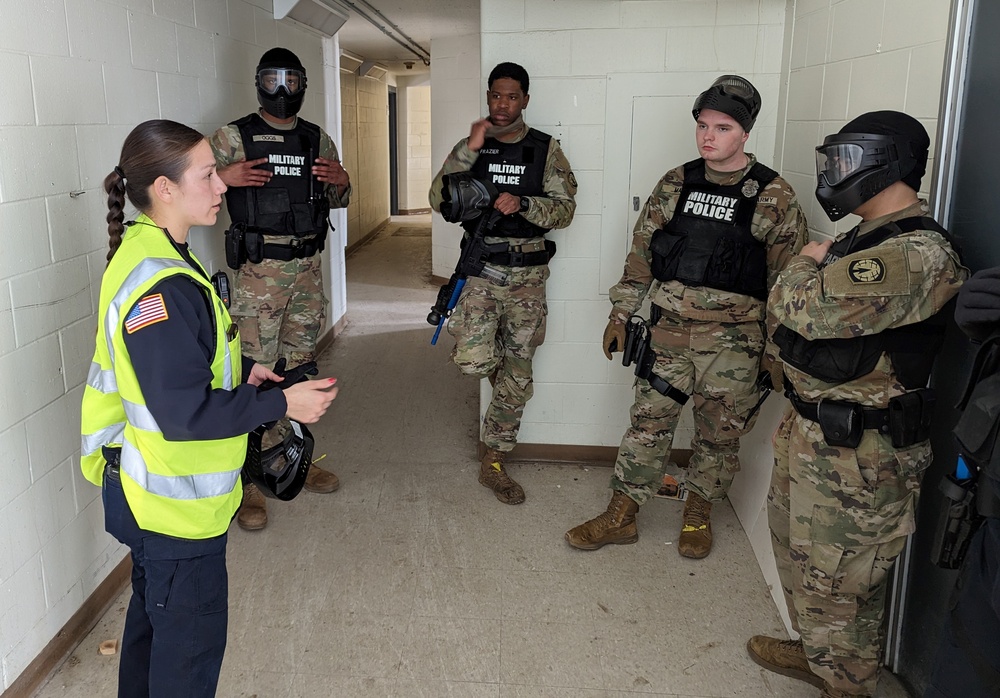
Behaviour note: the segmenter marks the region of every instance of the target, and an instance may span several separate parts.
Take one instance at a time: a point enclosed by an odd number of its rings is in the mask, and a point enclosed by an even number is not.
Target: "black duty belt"
[[[495,265],[514,267],[523,267],[545,265],[555,255],[556,245],[553,241],[546,240],[541,242],[519,244],[499,243],[487,245],[487,263]]]
[[[293,238],[291,243],[283,244],[263,243],[263,258],[268,259],[273,259],[281,261],[288,261],[310,257],[314,255],[321,250],[323,244],[319,237]]]
[[[861,412],[863,416],[863,430],[876,430],[884,434],[890,434],[890,409],[882,409],[861,407]],[[823,401],[816,403],[804,401],[795,392],[788,390],[786,395],[800,416],[811,421],[820,422],[819,413]]]

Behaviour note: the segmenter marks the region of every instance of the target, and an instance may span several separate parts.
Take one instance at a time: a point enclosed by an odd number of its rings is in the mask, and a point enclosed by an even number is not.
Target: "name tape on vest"
[[[279,142],[283,143],[285,139],[283,135],[269,134],[257,134],[252,137],[253,142]]]

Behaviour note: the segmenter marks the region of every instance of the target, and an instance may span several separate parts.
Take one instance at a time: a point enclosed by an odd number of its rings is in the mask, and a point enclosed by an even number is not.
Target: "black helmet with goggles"
[[[901,181],[917,192],[926,167],[929,145],[929,138],[923,126],[915,119],[901,112],[882,111],[865,114],[849,122],[839,133],[827,136],[822,144],[816,148],[817,178],[816,197],[830,219],[838,221],[891,185]]]
[[[246,457],[242,470],[244,477],[255,484],[265,496],[287,501],[297,496],[304,486],[312,460],[314,438],[306,426],[296,420],[290,420],[290,429],[280,442],[263,449],[264,434],[275,426],[276,422],[261,425],[249,434]],[[258,386],[258,390],[269,390],[278,387],[283,389],[307,379],[307,375],[315,375],[318,371],[315,362],[307,362],[285,372],[285,358],[280,358],[273,371],[286,379],[280,383],[266,381]]]
[[[265,111],[275,117],[284,119],[296,115],[301,108],[307,84],[306,71],[298,57],[288,49],[274,47],[263,54],[257,67],[255,81],[258,97],[258,101]]]
[[[712,86],[698,96],[691,111],[696,121],[703,109],[719,111],[733,118],[747,133],[751,130],[761,109],[761,97],[756,88],[746,79],[737,75],[723,75],[714,81]]]

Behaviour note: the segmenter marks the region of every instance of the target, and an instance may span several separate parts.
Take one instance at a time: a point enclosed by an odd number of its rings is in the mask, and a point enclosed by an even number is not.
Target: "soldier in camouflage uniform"
[[[810,242],[781,274],[768,299],[768,333],[780,351],[790,405],[774,436],[775,465],[769,497],[769,519],[775,556],[792,623],[802,639],[794,641],[755,636],[746,645],[752,659],[766,668],[820,686],[824,697],[874,696],[878,676],[887,575],[913,529],[922,473],[932,461],[929,430],[933,394],[926,386],[949,312],[943,310],[968,275],[943,230],[928,214],[928,204],[916,196],[927,161],[929,137],[918,121],[900,112],[876,112],[859,116],[817,148],[818,180],[817,197],[832,221],[852,212],[862,217],[860,225],[834,242]]]
[[[492,490],[499,501],[517,505],[526,499],[522,487],[509,477],[504,467],[505,454],[514,448],[524,407],[532,395],[532,360],[535,350],[544,341],[546,321],[545,282],[549,275],[548,261],[555,252],[555,244],[543,238],[548,230],[568,227],[575,212],[576,179],[556,138],[526,126],[520,113],[528,105],[529,76],[523,67],[513,63],[499,63],[490,74],[486,96],[490,116],[473,123],[469,137],[457,143],[433,181],[429,195],[431,207],[441,210],[443,175],[469,170],[477,179],[490,182],[500,193],[493,207],[503,215],[484,241],[492,245],[489,264],[510,277],[506,287],[478,277],[469,278],[449,322],[448,331],[457,341],[452,359],[464,374],[492,380],[493,395],[484,417],[482,439],[487,449],[481,463],[479,482]]]
[[[231,219],[263,233],[263,259],[243,264],[237,273],[230,312],[240,327],[243,353],[264,365],[272,367],[279,358],[285,358],[289,368],[313,359],[317,342],[325,317],[327,300],[324,296],[320,254],[327,234],[329,209],[347,207],[351,190],[349,176],[340,163],[338,151],[329,135],[320,127],[297,117],[306,89],[305,69],[294,53],[281,47],[264,52],[257,70],[256,84],[261,110],[217,130],[210,140],[221,177],[229,188],[226,197]],[[247,483],[236,522],[247,531],[263,528],[267,522],[265,499],[252,483]],[[312,465],[304,488],[321,494],[335,491],[339,486],[337,475]],[[272,441],[282,437],[281,427],[266,434]]]
[[[648,294],[652,303],[651,346],[656,358],[649,378],[638,378],[630,426],[621,440],[611,484],[614,493],[605,512],[565,533],[570,546],[591,551],[609,543],[634,543],[638,538],[634,513],[658,490],[684,401],[693,396],[696,430],[686,481],[689,489],[678,548],[682,556],[698,559],[708,555],[712,546],[711,505],[725,498],[738,467],[739,437],[753,425],[759,393],[756,383],[763,350],[764,297],[781,269],[802,248],[807,226],[791,185],[743,149],[760,107],[760,96],[751,84],[740,76],[722,76],[696,100],[693,111],[700,159],[669,171],[656,185],[637,222],[621,281],[609,291],[612,308],[604,339],[605,356],[623,349],[625,324]]]

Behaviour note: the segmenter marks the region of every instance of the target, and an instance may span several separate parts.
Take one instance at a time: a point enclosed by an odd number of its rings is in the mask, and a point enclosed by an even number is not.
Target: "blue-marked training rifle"
[[[474,231],[466,233],[462,241],[460,255],[454,272],[447,283],[440,288],[436,301],[427,317],[428,323],[437,327],[430,344],[435,345],[442,328],[455,307],[468,278],[479,276],[501,286],[508,285],[508,274],[486,264],[490,247],[485,242],[485,237],[502,215],[492,207],[499,193],[492,184],[478,180],[469,172],[458,172],[444,175],[443,182],[441,212],[446,221],[454,223],[477,221]]]

